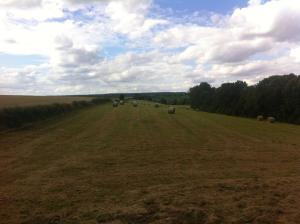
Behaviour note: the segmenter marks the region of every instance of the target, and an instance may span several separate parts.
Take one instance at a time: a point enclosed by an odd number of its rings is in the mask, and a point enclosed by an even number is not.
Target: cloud
[[[295,62],[300,62],[300,47],[296,47],[298,48],[291,49],[290,53],[290,57],[294,59]]]
[[[264,52],[271,49],[272,45],[270,41],[266,40],[260,41],[262,40],[256,40],[254,41],[242,41],[230,42],[226,45],[215,47],[212,48],[205,57],[207,57],[205,61],[217,61],[221,63],[233,62],[237,62],[245,60],[254,55],[261,52]]]
[[[97,50],[91,51],[81,48],[75,48],[73,44],[72,40],[69,39],[65,37],[57,37],[56,40],[56,45],[57,45],[54,52],[51,56],[51,62],[53,66],[68,67],[75,67],[83,65],[92,65],[98,62],[99,58],[98,53],[97,55]]]
[[[229,25],[233,28],[238,28],[242,36],[250,38],[263,37],[268,37],[272,38],[276,41],[300,41],[299,37],[300,27],[299,23],[300,15],[300,6],[297,1],[293,0],[272,0],[263,4],[259,1],[255,4],[251,3],[256,1],[250,1],[250,3],[248,7],[235,10],[233,14],[230,18]]]
[[[192,21],[189,15],[178,16],[174,13],[155,8],[156,2],[151,0],[43,0],[15,1],[0,2],[0,53],[14,55],[38,55],[46,58],[47,62],[40,65],[29,65],[22,68],[0,68],[0,93],[31,94],[77,94],[115,92],[170,91],[185,91],[197,82],[206,81],[216,85],[226,81],[245,80],[251,83],[270,75],[297,72],[300,68],[299,44],[300,40],[300,5],[295,0],[272,0],[266,1],[250,0],[247,6],[235,9],[232,13],[224,15],[212,13],[204,16],[199,12],[194,12]]]
[[[0,17],[2,21],[8,24],[20,25],[24,23],[28,25],[30,24],[34,24],[40,21],[44,21],[48,19],[57,18],[62,18],[64,15],[63,6],[63,2],[59,0],[10,0],[9,2],[5,1],[0,3]]]
[[[208,27],[204,26],[185,24],[176,25],[165,30],[160,31],[153,39],[153,43],[160,47],[172,48],[179,47],[187,47],[180,55],[182,60],[196,60],[201,63],[225,63],[230,62],[245,61],[250,58],[259,55],[267,54],[271,51],[276,54],[274,51],[279,47],[281,42],[286,42],[286,46],[290,47],[292,43],[298,43],[300,30],[299,25],[300,6],[295,1],[289,0],[283,1],[275,0],[264,3],[261,1],[255,1],[251,0],[246,8],[239,8],[234,11],[232,15],[223,18],[223,22]]]
[[[110,1],[105,10],[106,15],[110,18],[109,23],[114,32],[125,35],[131,39],[136,39],[148,34],[153,28],[159,25],[164,25],[169,22],[163,19],[147,18],[148,12],[152,3],[152,0],[144,0],[140,1],[136,0],[128,0],[126,1]]]
[[[262,4],[262,0],[249,0],[248,3],[249,6],[253,6],[260,5]]]
[[[23,8],[28,8],[37,7],[41,5],[42,0],[5,0],[0,2],[0,7],[6,7]]]

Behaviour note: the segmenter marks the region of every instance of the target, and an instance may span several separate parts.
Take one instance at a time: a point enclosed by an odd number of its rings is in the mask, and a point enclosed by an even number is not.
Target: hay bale
[[[175,107],[169,107],[168,110],[168,114],[175,114],[176,110]]]
[[[113,103],[113,107],[118,107],[119,103],[118,105],[118,102],[114,101]]]
[[[267,121],[268,119],[268,122],[273,123],[277,122],[275,121],[277,120],[273,117],[268,117]]]
[[[262,115],[258,115],[257,118],[258,121],[263,121],[264,120],[264,116]]]
[[[133,101],[132,105],[135,107],[139,106],[138,105],[137,101]]]

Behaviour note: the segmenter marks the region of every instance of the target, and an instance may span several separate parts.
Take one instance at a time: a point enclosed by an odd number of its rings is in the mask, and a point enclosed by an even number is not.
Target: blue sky
[[[270,75],[295,73],[300,70],[300,4],[294,0],[122,0],[16,0],[0,1],[0,94],[45,95],[85,94],[119,92],[185,91],[202,81],[208,81],[212,86],[217,86],[224,82],[242,80],[252,84]]]
[[[163,8],[171,8],[174,10],[178,10],[191,12],[198,11],[206,11],[219,13],[224,14],[226,14],[234,9],[234,8],[246,6],[248,1],[244,0],[156,0],[155,2]]]
[[[15,68],[21,68],[27,65],[37,65],[46,62],[47,59],[41,56],[35,55],[22,55],[4,54],[0,53],[0,67]]]

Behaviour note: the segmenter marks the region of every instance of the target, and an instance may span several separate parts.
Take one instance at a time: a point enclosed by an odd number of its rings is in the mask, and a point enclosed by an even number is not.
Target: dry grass
[[[55,103],[70,103],[74,101],[89,100],[93,99],[91,98],[93,97],[82,97],[62,96],[18,96],[0,95],[0,108],[20,106],[26,106],[41,105]]]
[[[2,134],[0,138],[0,223],[15,224],[19,223],[30,224],[53,223],[75,224],[86,223],[94,224],[101,223],[167,224],[230,223],[298,223],[300,216],[299,208],[300,188],[300,126],[263,123],[254,120],[197,112],[178,107],[176,115],[170,116],[165,112],[167,107],[154,108],[154,105],[142,104],[136,109],[129,104],[115,110],[108,104],[82,111],[71,116],[49,122],[31,129]]]

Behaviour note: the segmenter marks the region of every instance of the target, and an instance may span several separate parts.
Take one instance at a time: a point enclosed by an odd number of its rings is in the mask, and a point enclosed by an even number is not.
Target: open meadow
[[[74,101],[80,101],[85,100],[87,101],[92,99],[92,97],[71,96],[20,96],[4,95],[0,95],[0,109],[10,107],[23,106],[21,107],[28,106],[43,105],[47,105],[53,103],[71,103]]]
[[[177,107],[176,114],[172,115],[167,114],[167,105],[156,108],[151,103],[141,102],[138,107],[133,107],[130,103],[114,108],[109,104],[87,108],[62,117],[51,119],[21,130],[0,133],[0,224],[97,224],[101,223],[122,224],[188,224],[255,223],[259,224],[288,223],[300,223],[300,126],[278,123],[259,122],[253,119],[240,118],[194,111],[186,107]]]

